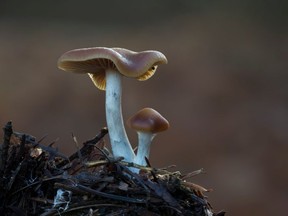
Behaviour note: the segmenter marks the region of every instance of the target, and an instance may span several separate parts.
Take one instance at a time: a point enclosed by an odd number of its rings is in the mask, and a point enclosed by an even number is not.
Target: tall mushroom
[[[122,89],[121,80],[122,76],[131,77],[140,80],[147,80],[154,74],[158,65],[167,63],[166,57],[161,53],[157,51],[151,51],[135,52],[121,48],[115,48],[96,47],[92,48],[87,48],[71,50],[63,54],[58,61],[58,67],[65,71],[80,73],[88,73],[96,87],[102,90],[106,90],[106,118],[113,155],[116,157],[123,156],[125,160],[130,162],[134,160],[135,155],[130,144],[124,127],[121,106],[121,95]]]
[[[127,123],[129,127],[137,131],[138,135],[138,148],[136,157],[134,161],[137,164],[142,165],[146,165],[145,157],[149,158],[150,150],[150,146],[153,139],[156,135],[158,133],[167,130],[169,127],[169,122],[159,113],[155,110],[151,108],[144,108],[136,113],[136,114],[127,120]]]

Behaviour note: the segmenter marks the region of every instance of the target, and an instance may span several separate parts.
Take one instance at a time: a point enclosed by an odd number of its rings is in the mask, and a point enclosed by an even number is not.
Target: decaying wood
[[[106,128],[102,129],[96,137],[83,143],[81,149],[74,135],[73,139],[77,146],[76,152],[68,157],[58,151],[53,141],[50,145],[39,144],[33,136],[27,134],[14,132],[12,128],[12,122],[8,122],[3,129],[4,133],[4,139],[0,149],[0,215],[40,215],[44,216],[61,215],[149,215],[171,215],[216,216],[224,215],[224,212],[214,213],[204,194],[210,190],[185,180],[203,172],[203,169],[183,175],[179,172],[171,172],[169,167],[160,169],[153,168],[147,160],[149,166],[145,167],[123,161],[122,158],[113,158],[105,146],[104,137],[108,132]],[[141,170],[140,175],[132,172],[131,167]]]

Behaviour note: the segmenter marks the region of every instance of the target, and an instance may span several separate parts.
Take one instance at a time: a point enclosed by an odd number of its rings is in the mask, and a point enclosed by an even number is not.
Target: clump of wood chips
[[[153,216],[162,215],[222,216],[225,212],[214,213],[204,194],[209,190],[185,180],[202,172],[202,170],[195,171],[183,176],[180,172],[169,172],[169,168],[158,169],[150,167],[140,167],[135,164],[122,161],[121,158],[113,158],[104,145],[103,137],[109,132],[104,127],[96,137],[83,143],[83,147],[79,148],[75,153],[68,157],[58,151],[54,146],[54,142],[49,145],[40,144],[42,140],[37,141],[33,136],[23,133],[13,132],[12,123],[8,122],[4,128],[4,138],[0,153],[0,215],[40,215],[44,216],[61,215],[79,215],[83,216],[102,215],[149,215]],[[141,169],[140,175],[131,171],[132,169]],[[73,137],[76,146],[78,146],[77,139]]]

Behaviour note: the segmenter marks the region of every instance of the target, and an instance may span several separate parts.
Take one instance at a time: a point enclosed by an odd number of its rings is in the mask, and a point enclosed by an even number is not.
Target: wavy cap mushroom
[[[129,141],[124,127],[122,114],[121,101],[122,86],[121,81],[122,76],[135,78],[141,81],[149,79],[155,72],[158,65],[167,63],[167,59],[161,52],[155,51],[134,52],[123,48],[115,48],[96,47],[92,48],[87,48],[71,50],[63,54],[58,61],[58,66],[61,70],[78,73],[88,73],[96,87],[102,90],[106,90],[106,118],[112,150],[115,157],[123,156],[125,161],[133,161],[135,156],[135,155]]]
[[[137,164],[146,166],[147,165],[145,159],[145,157],[149,158],[151,142],[156,135],[158,133],[167,130],[170,126],[168,121],[159,113],[155,110],[151,108],[144,108],[136,113],[135,115],[128,119],[127,123],[129,127],[137,131],[138,135],[138,148],[136,157],[134,161]]]

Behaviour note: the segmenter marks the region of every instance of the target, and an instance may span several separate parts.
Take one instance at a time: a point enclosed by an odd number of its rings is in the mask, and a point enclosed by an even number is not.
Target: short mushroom
[[[127,123],[129,127],[137,131],[138,135],[138,148],[136,157],[134,161],[137,164],[141,165],[146,166],[146,162],[145,157],[149,158],[150,150],[150,146],[153,139],[156,135],[158,133],[167,130],[169,127],[169,122],[159,113],[155,110],[151,108],[144,108],[136,113],[136,114],[127,120]]]
[[[123,123],[121,104],[121,95],[122,89],[121,80],[122,76],[131,77],[140,80],[147,80],[154,74],[158,65],[167,63],[167,59],[161,52],[155,51],[134,52],[123,48],[115,48],[96,47],[92,48],[87,48],[71,50],[63,54],[58,61],[58,67],[63,70],[78,73],[88,73],[96,87],[102,90],[106,90],[106,118],[112,150],[114,156],[117,157],[123,156],[125,160],[130,162],[134,160],[135,155],[128,139]]]

